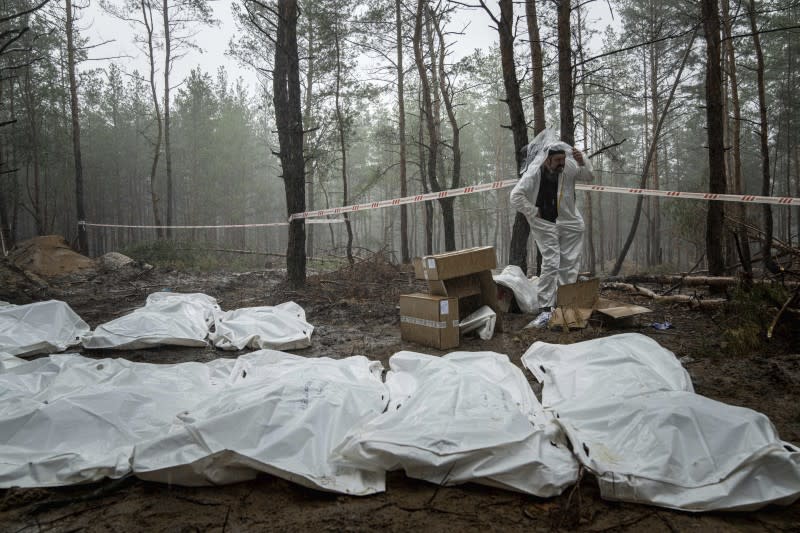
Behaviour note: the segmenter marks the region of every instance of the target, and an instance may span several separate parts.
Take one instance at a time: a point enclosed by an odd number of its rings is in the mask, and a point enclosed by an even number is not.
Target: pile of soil
[[[18,267],[42,277],[49,278],[86,270],[93,270],[97,266],[93,260],[72,250],[61,235],[49,235],[37,237],[18,243],[10,252],[9,259]]]
[[[768,507],[757,512],[692,514],[647,506],[601,500],[596,483],[588,472],[576,487],[555,498],[543,499],[472,484],[446,488],[408,478],[401,471],[388,474],[386,492],[365,498],[317,492],[265,474],[250,482],[218,487],[181,487],[142,481],[135,478],[74,487],[0,490],[0,531],[283,531],[304,530],[327,531],[407,530],[468,531],[647,531],[799,531],[800,503],[787,507]],[[282,271],[189,273],[166,269],[134,268],[60,286],[63,298],[93,327],[142,305],[148,293],[166,288],[180,292],[203,292],[217,298],[223,309],[296,301],[305,308],[308,321],[315,325],[312,347],[294,352],[308,357],[364,355],[387,364],[392,354],[404,350],[436,354],[444,353],[399,339],[398,295],[426,289],[409,268],[395,266],[384,258],[374,257],[334,273],[312,276],[302,291],[287,287]],[[504,352],[516,364],[534,341],[569,343],[625,332],[647,334],[680,358],[692,377],[697,392],[717,400],[758,410],[769,416],[784,440],[800,444],[800,352],[797,345],[781,339],[766,340],[749,353],[732,355],[723,338],[724,310],[693,309],[686,305],[654,303],[642,296],[604,289],[602,297],[648,307],[654,312],[631,322],[615,324],[592,321],[586,329],[572,331],[523,329],[532,316],[509,314],[503,317],[504,331],[487,342],[474,337],[463,337],[460,350]],[[244,353],[175,347],[146,350],[82,352],[90,358],[115,357],[157,363],[210,360]],[[671,321],[675,329],[661,331],[650,327],[653,322]],[[537,394],[540,386],[524,371]]]

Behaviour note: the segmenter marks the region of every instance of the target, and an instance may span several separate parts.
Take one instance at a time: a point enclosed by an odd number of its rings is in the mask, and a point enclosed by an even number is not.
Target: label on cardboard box
[[[449,301],[447,300],[444,300],[440,301],[440,314],[443,315],[448,315],[449,313]]]

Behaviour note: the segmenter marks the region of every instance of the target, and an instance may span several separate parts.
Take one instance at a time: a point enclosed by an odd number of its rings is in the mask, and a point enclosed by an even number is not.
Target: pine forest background
[[[0,229],[6,249],[28,237],[57,233],[78,247],[76,175],[81,182],[86,222],[129,225],[221,225],[286,221],[287,213],[276,120],[285,110],[275,108],[272,79],[275,56],[274,24],[278,3],[237,1],[238,31],[230,45],[231,59],[256,69],[262,82],[255,90],[223,68],[210,72],[195,68],[186,79],[170,79],[170,68],[208,32],[217,32],[207,0],[107,1],[102,7],[136,27],[139,48],[153,55],[152,71],[129,70],[124,59],[97,66],[98,47],[81,35],[86,1],[0,0]],[[454,9],[488,12],[499,21],[504,7],[513,6],[514,68],[532,140],[535,77],[530,28],[531,7],[524,2],[470,2],[299,0],[297,31],[305,169],[305,201],[308,210],[373,201],[517,177],[517,163],[500,47],[479,50],[454,62],[451,46],[465,36],[453,20]],[[606,29],[590,17],[586,3],[571,2],[569,52],[575,144],[590,154],[598,184],[639,188],[645,163],[660,118],[668,106],[645,176],[645,187],[684,191],[710,191],[706,40],[703,36],[703,2],[684,0],[609,0],[619,30]],[[728,193],[763,194],[765,161],[760,126],[767,125],[768,195],[800,197],[800,97],[793,92],[800,84],[800,2],[788,0],[744,1],[718,0],[719,25],[724,158]],[[399,207],[351,214],[349,224],[307,225],[305,247],[308,258],[344,257],[351,225],[353,253],[384,250],[398,259],[447,249],[441,203],[409,205],[405,254]],[[644,199],[638,231],[623,266],[623,271],[686,272],[706,255],[707,202],[674,199]],[[211,250],[248,250],[279,255],[287,252],[287,228],[151,229],[89,227],[86,236],[90,257],[158,240],[193,244]],[[580,206],[588,225],[583,271],[612,272],[634,218],[637,197],[578,192]],[[506,189],[460,197],[453,202],[455,247],[495,245],[501,265],[508,261],[514,217]],[[541,47],[545,125],[560,130],[563,94],[560,84],[558,14],[563,1],[537,0],[534,5]],[[762,207],[725,204],[723,246],[726,269],[735,269],[742,259],[737,247],[751,244],[756,262],[766,224]],[[800,230],[800,208],[774,206],[770,212],[775,240],[796,247]],[[754,35],[762,49],[766,124],[760,113],[758,53]],[[433,122],[425,122],[425,90],[431,98]],[[740,221],[749,228],[738,243],[734,230]],[[403,147],[406,184],[401,183],[401,143]],[[79,129],[79,151],[73,142],[76,123]],[[414,27],[419,12],[422,17],[417,40]],[[426,79],[422,82],[418,65],[420,56]],[[76,74],[71,95],[71,64]]]

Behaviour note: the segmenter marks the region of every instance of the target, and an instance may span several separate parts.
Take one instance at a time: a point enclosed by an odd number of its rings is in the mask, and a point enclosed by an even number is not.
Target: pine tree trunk
[[[701,5],[706,44],[706,110],[709,153],[709,192],[713,194],[725,194],[726,188],[723,136],[723,115],[720,56],[720,23],[718,0],[702,0]],[[708,207],[706,234],[706,254],[710,275],[720,276],[724,273],[724,260],[722,247],[724,224],[724,208],[722,202],[710,201]]]
[[[733,194],[744,194],[744,190],[741,157],[741,107],[739,101],[737,71],[734,44],[732,37],[732,23],[730,15],[729,0],[723,0],[724,20],[724,28],[726,39],[726,49],[728,58],[729,76],[733,113],[732,136],[733,145],[732,150],[733,154]],[[733,209],[739,222],[736,226],[736,233],[738,237],[738,244],[741,251],[742,266],[747,275],[752,275],[751,253],[748,235],[744,224],[746,220],[746,205],[742,203],[736,203]]]
[[[10,186],[8,195],[7,195],[0,180],[0,244],[4,257],[12,247],[11,238],[11,228],[8,210],[10,203],[16,201],[15,195],[10,194],[15,188]],[[0,150],[0,169],[7,169],[7,175],[10,181],[16,181],[15,173],[12,166],[5,160],[5,150]],[[0,80],[0,101],[3,101],[3,80]],[[13,109],[10,115],[10,120],[15,120]]]
[[[424,56],[422,48],[422,34],[423,16],[425,12],[426,0],[418,0],[415,21],[415,30],[413,40],[415,55],[415,60],[420,80],[422,103],[422,112],[421,116],[424,120],[428,137],[428,146],[426,167],[427,175],[426,182],[430,184],[430,188],[434,191],[441,191],[437,178],[438,134],[430,85],[424,61]],[[429,202],[425,202],[428,216],[432,227],[433,207]],[[433,242],[429,247],[432,251]]]
[[[164,122],[164,140],[167,194],[166,195],[166,225],[170,227],[173,223],[173,207],[174,203],[173,192],[172,158],[170,138],[170,81],[171,53],[171,44],[169,9],[168,0],[163,0],[164,47]],[[167,238],[172,238],[172,229],[168,227],[166,231]]]
[[[769,142],[767,116],[767,104],[766,91],[764,87],[764,55],[761,49],[761,39],[758,34],[758,25],[756,21],[756,6],[754,0],[750,0],[750,29],[753,34],[753,47],[756,53],[756,70],[758,81],[758,115],[761,123],[759,127],[759,135],[761,143],[761,195],[766,196],[771,196],[769,162]],[[773,266],[772,253],[772,237],[773,233],[772,214],[772,206],[768,204],[761,204],[761,212],[764,222],[764,243],[761,253],[765,268],[769,269]]]
[[[574,145],[574,93],[572,63],[571,34],[570,24],[571,6],[571,0],[558,0],[558,20],[557,24],[558,36],[559,97],[560,109],[560,139],[570,145]]]
[[[513,0],[499,0],[500,19],[495,21],[498,31],[504,86],[514,142],[516,168],[520,169],[525,157],[523,150],[528,143],[528,136],[526,119],[520,93],[520,85],[516,73],[516,67],[514,55],[514,29]],[[527,247],[530,230],[526,217],[517,211],[513,225],[509,256],[509,264],[520,266],[523,272],[527,272]]]
[[[336,56],[335,108],[339,141],[339,145],[341,160],[341,172],[343,188],[343,196],[342,205],[345,206],[349,203],[347,170],[347,155],[345,135],[345,127],[343,113],[341,107],[341,45],[338,27],[334,31],[334,36]],[[344,219],[348,237],[346,247],[346,253],[348,261],[351,265],[355,263],[352,251],[353,235],[353,231],[351,222],[348,213],[344,213]]]
[[[283,172],[288,214],[305,211],[305,163],[303,153],[303,129],[301,109],[299,61],[296,29],[297,31],[298,8],[296,0],[278,0],[278,18],[273,79],[273,98],[280,149],[279,156]],[[306,277],[305,226],[303,219],[290,222],[287,249],[287,273],[289,284],[296,289],[304,286]]]
[[[649,262],[650,266],[656,266],[661,264],[660,219],[660,199],[657,197],[651,197],[650,220],[650,255]],[[652,102],[651,117],[653,128],[656,126],[658,119],[659,97],[658,84],[658,69],[659,65],[658,56],[655,52],[655,44],[650,47],[650,74],[651,78],[650,85],[651,96]],[[659,161],[658,151],[657,147],[653,155],[652,168],[652,188],[660,190]]]
[[[408,194],[407,171],[407,160],[406,131],[404,97],[404,76],[402,30],[402,0],[396,0],[395,5],[396,38],[397,48],[397,85],[398,107],[399,164],[400,180],[400,195],[405,198]],[[400,206],[401,262],[410,264],[411,258],[408,234],[408,208],[405,204]]]
[[[306,2],[306,16],[309,21],[307,26],[308,32],[306,36],[307,46],[307,61],[303,115],[303,122],[306,127],[310,126],[312,119],[312,108],[316,69],[316,41],[315,26],[310,21],[313,16],[314,2]],[[307,210],[315,211],[315,176],[313,155],[306,162],[305,171],[308,188],[307,195]],[[314,257],[314,238],[315,230],[313,225],[307,225],[306,253],[308,258]],[[313,133],[309,133],[304,136],[304,154],[310,155]]]
[[[78,247],[81,254],[88,256],[89,252],[88,238],[85,225],[79,223],[86,220],[84,202],[82,160],[81,154],[79,113],[75,67],[75,52],[73,36],[74,26],[72,4],[72,0],[66,0],[66,17],[67,53],[70,99],[70,105],[72,128],[72,138],[75,173],[76,213],[78,223]]]
[[[31,81],[31,66],[26,66],[23,79],[20,83],[22,90],[29,123],[28,138],[30,155],[26,165],[26,183],[31,206],[30,213],[34,219],[37,235],[46,235],[46,224],[41,192],[40,160],[40,144],[38,123],[39,119],[36,112],[38,105],[33,100],[33,91]],[[31,192],[30,178],[31,166],[33,174],[33,187]]]
[[[792,196],[791,183],[791,162],[792,148],[794,145],[795,131],[792,120],[794,108],[792,80],[794,74],[793,47],[788,45],[787,56],[786,83],[785,85],[787,97],[785,118],[786,116],[786,151],[785,156],[786,196]],[[786,222],[787,244],[791,247],[793,242],[792,235],[792,208],[786,208]]]
[[[545,106],[543,72],[543,58],[536,5],[535,0],[527,0],[525,3],[528,32],[531,50],[532,68],[532,90],[533,106],[534,136],[546,128],[545,115]]]
[[[461,186],[461,170],[460,130],[456,118],[451,87],[447,80],[444,66],[445,54],[445,42],[440,19],[433,16],[434,26],[439,42],[438,80],[439,88],[452,132],[452,178],[449,188],[454,189]],[[445,233],[445,251],[452,251],[456,249],[455,239],[454,198],[445,198],[439,200],[442,210]]]
[[[642,58],[642,71],[641,73],[643,82],[642,93],[642,99],[644,107],[643,117],[643,133],[641,150],[642,162],[647,158],[650,142],[651,129],[650,128],[650,109],[651,103],[649,97],[650,76],[648,76],[647,59],[647,49],[642,48],[641,52]],[[649,268],[650,246],[649,234],[650,236],[651,221],[649,215],[652,203],[652,197],[648,197],[643,201],[647,211],[646,221],[645,242],[644,246],[645,250],[645,256],[647,259]],[[656,125],[654,122],[651,128],[655,129]],[[644,185],[647,186],[647,180]],[[648,174],[648,181],[650,177]]]
[[[156,226],[160,226],[156,230],[158,240],[164,238],[164,231],[161,227],[163,224],[160,217],[159,202],[159,198],[156,189],[156,175],[160,156],[162,136],[162,117],[155,82],[155,62],[153,38],[154,27],[151,6],[142,0],[141,5],[147,36],[148,56],[150,71],[149,77],[155,117],[157,125],[157,134],[153,149],[154,149],[150,175],[150,189],[154,220]]]
[[[424,120],[421,118],[418,122],[418,153],[421,185],[424,193],[430,192],[428,185],[427,160],[424,145]],[[432,202],[422,202],[424,213],[425,255],[431,255],[433,252],[433,206]],[[424,117],[425,113],[422,95],[422,87],[419,88],[419,116]]]

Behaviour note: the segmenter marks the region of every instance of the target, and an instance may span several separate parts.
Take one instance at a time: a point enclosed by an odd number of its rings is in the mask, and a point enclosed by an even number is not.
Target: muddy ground
[[[386,493],[365,497],[352,497],[313,491],[265,474],[251,482],[219,487],[188,488],[129,479],[53,489],[13,489],[0,491],[0,532],[76,531],[408,531],[550,531],[554,530],[609,531],[800,531],[800,502],[788,507],[771,506],[757,512],[694,514],[601,500],[594,478],[587,473],[577,487],[556,498],[542,499],[478,485],[442,487],[406,478],[401,472],[389,473]],[[142,305],[148,293],[164,289],[182,292],[203,292],[217,298],[223,309],[276,304],[292,299],[305,308],[308,321],[315,325],[312,348],[294,352],[309,357],[327,356],[337,358],[358,354],[382,361],[387,368],[389,356],[401,350],[441,353],[399,339],[398,295],[424,289],[409,270],[394,266],[377,257],[334,273],[311,275],[306,289],[294,292],[283,283],[281,271],[189,273],[160,268],[144,269],[137,265],[64,278],[45,287],[31,284],[15,292],[7,288],[3,297],[13,303],[53,297],[66,301],[92,328]],[[733,355],[723,332],[736,324],[737,315],[721,309],[696,311],[685,305],[657,305],[643,297],[603,289],[602,296],[649,307],[655,311],[636,321],[616,326],[593,320],[588,328],[576,332],[523,330],[531,316],[507,314],[503,319],[504,331],[490,341],[462,338],[461,350],[489,350],[507,354],[515,364],[534,340],[569,343],[633,330],[650,336],[680,357],[691,374],[697,392],[720,401],[757,410],[769,416],[784,440],[800,444],[800,346],[795,335],[783,335],[741,355]],[[135,361],[170,363],[238,356],[236,352],[168,347],[154,350],[82,352],[91,358],[120,357]],[[656,331],[650,323],[670,319],[675,329]],[[535,391],[540,390],[526,371]]]

